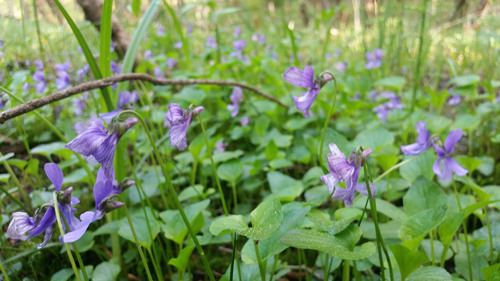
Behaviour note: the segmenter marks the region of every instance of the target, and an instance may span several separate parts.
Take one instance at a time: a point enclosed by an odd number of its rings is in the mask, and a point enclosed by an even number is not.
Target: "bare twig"
[[[0,123],[3,123],[8,120],[29,112],[54,102],[91,90],[106,87],[118,82],[139,80],[146,81],[156,85],[192,85],[199,84],[229,86],[237,86],[251,91],[288,109],[288,106],[273,96],[267,94],[254,87],[237,82],[205,79],[159,79],[146,74],[138,73],[132,73],[130,74],[121,74],[98,80],[88,82],[63,90],[54,93],[44,97],[32,100],[13,108],[0,113]]]

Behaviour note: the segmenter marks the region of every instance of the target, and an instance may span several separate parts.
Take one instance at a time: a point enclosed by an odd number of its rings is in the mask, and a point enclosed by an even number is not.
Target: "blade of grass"
[[[112,22],[112,10],[113,0],[105,0],[103,6],[102,14],[101,18],[100,39],[100,47],[99,64],[101,72],[103,77],[107,77],[111,76],[111,71],[110,67],[111,59],[111,53],[110,46],[111,48]],[[107,88],[109,92],[109,87],[107,87]]]
[[[90,50],[86,41],[79,29],[71,17],[60,2],[59,0],[53,0],[57,6],[59,10],[63,15],[70,26],[83,52],[95,79],[102,79],[103,77],[101,71],[100,71],[91,51]],[[112,103],[109,90],[108,88],[100,88],[102,96],[106,104],[107,110],[110,111],[114,109],[113,103]]]
[[[123,61],[122,70],[122,74],[131,73],[132,71],[138,49],[141,41],[143,37],[146,32],[148,26],[152,20],[155,13],[159,6],[160,0],[153,0],[144,14],[140,22],[137,27],[134,31],[132,38],[131,43],[128,48]],[[119,90],[125,90],[128,88],[129,82],[128,81],[121,83],[118,87]]]
[[[297,66],[299,64],[297,51],[297,47],[295,42],[295,38],[293,32],[288,26],[285,21],[284,23],[285,29],[286,29],[290,37],[291,42],[292,46],[292,49],[294,57],[294,64]]]
[[[41,33],[39,24],[38,15],[38,11],[36,3],[36,0],[32,0],[33,12],[34,12],[35,22],[37,34],[38,39],[39,43],[40,52],[42,59],[44,56],[44,51],[41,37]]]
[[[167,10],[171,16],[174,24],[174,28],[175,28],[179,36],[182,43],[182,48],[184,53],[185,59],[187,64],[189,64],[189,48],[187,40],[183,35],[182,26],[178,18],[174,9],[168,4],[166,0],[162,0]]]

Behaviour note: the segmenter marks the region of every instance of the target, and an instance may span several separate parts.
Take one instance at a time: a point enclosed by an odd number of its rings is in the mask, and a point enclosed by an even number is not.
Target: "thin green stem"
[[[326,117],[326,119],[324,125],[322,129],[320,145],[319,150],[319,162],[322,167],[322,163],[323,149],[324,139],[329,122],[332,117],[332,116],[335,106],[336,99],[338,91],[337,82],[335,77],[332,73],[326,72],[322,72],[331,75],[332,77],[333,82],[334,80],[335,89],[333,97],[333,101],[329,111]]]
[[[274,273],[275,272],[278,260],[278,255],[275,255],[274,260],[273,266],[270,274],[270,278],[269,281],[273,281]]]
[[[24,191],[23,187],[19,181],[17,177],[10,166],[6,160],[3,161],[3,165],[6,170],[7,170],[15,184],[17,185],[19,193],[23,199],[24,200],[24,204],[26,204],[31,213],[33,212],[33,208],[31,204],[31,201],[29,197],[25,191]],[[0,157],[3,157],[3,155],[0,151]]]
[[[258,245],[257,241],[253,240],[253,244],[254,244],[257,261],[258,264],[261,277],[261,280],[264,281],[267,279],[265,277],[266,275],[262,262],[259,251],[258,246]]]
[[[433,231],[432,229],[429,233],[430,242],[431,250],[431,261],[433,267],[435,264],[435,255],[434,246],[433,235]]]
[[[420,76],[420,71],[422,58],[424,38],[425,25],[426,17],[426,13],[428,0],[424,0],[424,7],[422,13],[421,26],[420,30],[419,43],[418,54],[416,68],[414,74],[414,79],[413,83],[414,83],[413,87],[411,108],[410,112],[413,112],[415,108],[417,89],[419,84]]]
[[[9,191],[5,189],[1,186],[0,187],[0,191],[1,191],[8,197],[17,204],[21,208],[27,213],[31,216],[33,216],[33,212],[29,209],[28,209],[26,205],[22,203],[19,199],[13,196]]]
[[[375,184],[386,176],[391,172],[396,169],[397,169],[402,166],[414,160],[420,156],[422,154],[420,154],[403,161],[395,165],[386,171],[381,175],[379,176],[374,180],[373,179],[373,184]]]
[[[149,281],[153,280],[147,261],[146,256],[145,256],[143,251],[142,250],[142,246],[139,241],[129,213],[126,204],[124,204],[123,208],[124,208],[127,219],[137,248],[146,272]],[[121,199],[122,202],[124,202],[120,195],[116,196]]]
[[[221,186],[219,178],[217,173],[217,169],[214,161],[212,155],[212,150],[211,152],[209,141],[204,126],[201,116],[199,115],[198,117],[203,134],[206,146],[207,147],[206,152],[208,155],[210,159],[212,167],[213,173],[218,189],[221,199],[223,207],[224,212],[226,216],[229,214],[222,189]]]
[[[234,181],[232,181],[231,184],[232,191],[233,197],[233,212],[236,213],[237,208],[238,210],[237,198],[237,194],[236,185]]]
[[[372,214],[372,218],[374,222],[376,233],[378,243],[380,243],[382,249],[386,257],[389,269],[390,279],[392,281],[394,281],[394,276],[391,262],[389,254],[386,247],[378,224],[378,220],[376,204],[376,200],[370,200],[370,205]],[[369,182],[370,174],[368,165],[365,161],[364,165],[365,179],[365,181],[369,199],[370,198],[372,198],[371,188],[370,187]],[[381,265],[381,269],[384,267],[383,262]]]
[[[343,263],[343,275],[342,280],[345,281],[350,281],[350,260],[344,260]]]
[[[4,278],[5,278],[5,281],[10,281],[9,277],[3,265],[3,263],[0,259],[0,269]]]
[[[493,241],[491,227],[489,218],[488,213],[487,207],[485,205],[484,209],[487,226],[489,237],[489,243],[490,259],[490,263],[493,264],[494,262],[493,244]]]
[[[58,206],[57,196],[55,192],[54,191],[53,196],[54,208],[57,222],[61,236],[61,237],[64,242],[64,232]],[[73,257],[71,253],[71,251],[67,243],[63,243],[65,248],[77,281],[81,281],[80,275],[77,268]],[[85,268],[82,268],[82,274],[84,270],[85,272]]]
[[[468,242],[468,235],[467,231],[466,222],[467,217],[466,216],[462,222],[462,227],[464,231],[464,237],[465,241],[466,251],[468,262],[469,276],[469,280],[473,280],[472,269],[472,263],[469,245]],[[460,211],[463,211],[461,204],[456,186],[455,182],[452,178],[452,184],[456,198],[458,206]]]
[[[207,260],[204,252],[198,240],[189,220],[186,215],[184,210],[180,202],[176,193],[169,174],[164,163],[162,158],[161,158],[155,143],[151,135],[148,127],[141,115],[134,111],[130,110],[125,110],[121,112],[116,116],[124,114],[131,114],[137,117],[143,128],[148,138],[153,149],[154,154],[160,166],[163,173],[172,198],[183,220],[194,243],[196,248],[199,253],[205,268],[205,272],[208,276],[211,281],[215,281],[210,265]]]

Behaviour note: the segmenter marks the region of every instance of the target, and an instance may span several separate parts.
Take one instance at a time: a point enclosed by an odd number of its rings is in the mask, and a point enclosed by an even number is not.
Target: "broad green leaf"
[[[259,249],[259,253],[262,260],[266,260],[268,258],[278,254],[285,250],[288,246],[281,243],[280,238],[286,233],[292,229],[295,228],[303,222],[305,215],[309,212],[310,208],[309,206],[303,206],[303,204],[298,202],[292,202],[282,206],[283,220],[279,229],[270,237],[264,240],[259,241],[258,245]],[[248,240],[242,250],[242,260],[246,263],[253,263],[257,262],[253,241]]]
[[[405,212],[391,203],[382,199],[376,197],[377,211],[387,216],[395,221],[402,223],[403,221],[407,219],[407,216]],[[364,209],[366,201],[367,200],[357,200],[352,206],[360,209]],[[370,204],[368,204],[366,209],[370,210],[371,209]],[[362,197],[365,198],[367,197]]]
[[[119,274],[121,270],[121,266],[112,262],[102,262],[96,267],[93,273],[92,278],[93,281],[115,281]]]
[[[55,153],[66,149],[65,147],[65,143],[63,142],[54,142],[52,143],[39,145],[32,149],[31,153],[35,154],[39,154],[43,155],[48,156],[55,154]]]
[[[214,235],[224,234],[230,232],[235,232],[240,235],[247,237],[254,240],[263,240],[268,238],[280,228],[281,223],[283,216],[279,199],[275,197],[271,197],[257,206],[257,208],[250,213],[250,219],[253,226],[249,228],[242,215],[234,215],[220,218],[214,221],[210,226],[210,232]]]
[[[434,152],[430,150],[423,153],[414,160],[400,167],[399,171],[402,177],[407,180],[412,181],[416,180],[418,176],[422,175],[426,177],[431,179],[434,175],[433,168],[433,164],[436,159]],[[411,157],[413,156],[405,156],[405,160]]]
[[[69,279],[70,277],[74,275],[74,272],[72,268],[63,268],[52,275],[51,280],[52,281],[65,281]]]
[[[465,212],[461,212],[457,213],[448,215],[444,221],[443,221],[438,230],[439,237],[443,244],[448,245],[450,244],[456,232],[460,226],[465,216]]]
[[[231,160],[223,163],[218,166],[217,171],[219,177],[224,180],[230,182],[236,183],[238,179],[241,175],[243,171],[243,164],[241,160],[239,159],[233,159]]]
[[[137,210],[131,214],[131,219],[138,239],[142,246],[147,248],[151,247],[154,240],[160,231],[160,224],[153,212],[149,207],[144,207],[147,215],[147,220],[143,209]],[[129,224],[127,218],[123,218],[120,223],[120,227],[117,233],[124,238],[134,243],[136,243]],[[149,233],[147,221],[149,221],[149,228],[151,229],[151,233]]]
[[[457,87],[462,87],[475,84],[479,82],[480,81],[480,77],[477,75],[465,75],[463,76],[458,76],[453,78],[449,81],[449,85],[453,85]]]
[[[428,260],[427,256],[423,253],[419,251],[412,251],[404,246],[397,244],[389,246],[398,264],[401,274],[401,280],[405,280],[408,275],[414,271],[424,263],[426,263]]]
[[[476,115],[462,114],[456,117],[454,122],[452,126],[450,128],[451,130],[456,129],[469,130],[473,130],[478,127],[481,123],[481,117]]]
[[[451,275],[444,269],[439,267],[431,266],[427,266],[418,269],[409,275],[406,281],[451,281],[453,280]]]
[[[140,11],[141,5],[141,0],[132,0],[132,4],[131,5],[132,11],[135,16],[138,16]]]
[[[398,90],[402,89],[406,82],[406,80],[404,77],[398,76],[393,76],[389,77],[383,78],[375,82],[375,85],[378,86],[387,87],[393,89]]]
[[[384,128],[376,128],[374,129],[364,130],[359,133],[356,137],[353,142],[357,146],[361,146],[365,149],[370,148],[376,151],[380,149],[384,146],[394,144],[394,133],[390,132]]]
[[[15,155],[15,154],[11,152],[12,153],[9,153],[0,157],[0,162],[2,162],[8,159],[9,159]]]
[[[214,162],[217,163],[224,162],[234,158],[237,158],[243,155],[243,151],[239,150],[235,150],[237,151],[226,151],[214,154],[213,157]],[[205,159],[207,160],[203,162],[206,164],[210,164],[210,163],[209,159]]]
[[[292,132],[295,131],[303,129],[306,126],[314,120],[313,118],[304,118],[300,117],[302,118],[294,118],[290,119],[285,123],[283,127],[287,130]]]
[[[175,258],[171,258],[168,263],[169,264],[175,266],[180,272],[184,272],[185,271],[190,260],[189,259],[193,250],[194,250],[195,246],[187,246],[180,251],[178,256]]]
[[[484,280],[481,269],[487,267],[488,263],[483,256],[478,255],[474,253],[471,253],[471,257],[470,261],[472,269],[472,274],[473,280]],[[455,267],[455,271],[461,275],[465,278],[469,279],[470,274],[469,267],[469,261],[466,253],[461,251],[461,252],[455,255],[454,258]]]
[[[313,222],[319,229],[335,234],[340,232],[346,229],[354,220],[359,219],[362,213],[361,209],[351,208],[342,208],[337,210],[334,214],[334,220],[331,220],[330,215],[326,213],[319,210],[314,209],[307,214],[307,218]]]
[[[184,101],[197,105],[203,104],[203,102],[206,97],[205,91],[202,90],[193,86],[184,87],[178,94],[174,95],[173,99],[176,101]]]
[[[469,157],[461,155],[455,157],[454,158],[461,166],[469,171],[469,173],[471,173],[477,169],[482,165],[482,162],[476,158],[474,157]]]
[[[267,177],[270,187],[272,194],[276,196],[283,201],[293,201],[296,197],[300,196],[304,189],[304,188],[301,182],[294,179],[288,176],[276,171],[272,171],[267,173]]]
[[[403,244],[413,250],[417,248],[420,242],[425,236],[429,232],[433,229],[437,227],[443,220],[446,214],[447,207],[443,206],[438,208],[429,209],[413,215],[406,220],[401,227],[399,231],[399,237],[403,240]]]
[[[409,189],[407,193],[403,198],[403,203],[404,209],[407,215],[410,216],[426,210],[444,207],[447,208],[448,204],[448,198],[443,190],[436,184],[423,176],[419,176],[417,179]]]
[[[296,229],[287,233],[281,238],[281,242],[289,246],[301,249],[308,249],[325,252],[336,258],[354,260],[363,259],[368,257],[375,253],[376,247],[372,242],[367,242],[363,244],[358,248],[355,248],[353,251],[348,248],[350,241],[344,237],[340,238],[337,236],[313,230],[301,229]],[[350,225],[355,228],[349,228],[344,231],[354,231],[361,234],[359,228]]]
[[[265,149],[265,155],[267,160],[270,161],[276,158],[276,157],[278,153],[278,148],[275,143],[274,140],[271,140],[268,144]]]
[[[172,240],[179,244],[182,244],[187,233],[188,232],[187,227],[182,218],[178,210],[167,210],[160,213],[160,217],[163,222],[162,229],[165,234],[167,238]],[[205,223],[203,218],[202,211],[206,209],[210,202],[210,200],[208,199],[188,206],[184,208],[185,214],[192,226],[196,228],[195,233],[201,230]]]
[[[500,280],[500,263],[497,263],[497,264],[487,267],[483,267],[481,270],[485,279],[485,281],[496,281]]]

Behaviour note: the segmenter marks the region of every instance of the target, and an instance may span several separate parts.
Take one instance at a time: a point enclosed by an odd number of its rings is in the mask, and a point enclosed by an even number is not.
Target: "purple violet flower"
[[[192,26],[191,24],[187,26],[187,36],[191,36],[193,32],[193,24]]]
[[[54,203],[52,200],[38,209],[37,209],[33,217],[29,217],[28,213],[22,212],[17,212],[13,213],[12,218],[7,230],[7,234],[9,238],[23,241],[36,236],[40,235],[45,232],[43,242],[36,247],[39,249],[43,248],[47,244],[51,237],[53,225],[56,221],[56,216],[54,207]],[[72,187],[68,188],[62,192],[61,191],[63,180],[63,175],[62,171],[56,163],[47,163],[44,167],[45,173],[54,186],[58,197],[58,207],[65,218],[70,230],[74,230],[79,221],[73,213],[77,210],[72,206],[79,203],[78,199],[71,196],[72,191]]]
[[[62,90],[66,88],[71,85],[70,80],[70,76],[68,72],[67,72],[70,66],[69,62],[66,62],[62,64],[56,64],[56,75],[57,77],[56,82],[57,88],[58,90]]]
[[[93,197],[94,197],[96,212],[88,211],[80,215],[80,221],[75,227],[74,230],[66,234],[64,238],[64,243],[70,243],[79,240],[84,234],[92,222],[99,220],[108,212],[121,207],[124,206],[124,203],[113,200],[114,196],[120,194],[125,187],[135,184],[133,181],[128,181],[123,188],[119,186],[114,177],[114,171],[112,178],[108,178],[105,174],[104,170],[100,168],[97,175],[96,182],[93,189]]]
[[[121,71],[121,66],[119,66],[117,62],[113,61],[111,61],[110,66],[110,68],[113,74],[119,74]]]
[[[460,104],[462,100],[462,97],[460,95],[456,94],[452,94],[448,102],[449,105],[451,106],[455,106]]]
[[[369,93],[371,101],[372,102],[374,102],[379,94],[376,90],[371,90]]]
[[[336,144],[330,144],[329,146],[332,154],[328,154],[328,161],[330,172],[320,178],[327,186],[329,192],[332,193],[333,198],[344,201],[346,206],[352,206],[354,198],[354,194],[356,190],[360,193],[368,196],[368,193],[365,182],[358,183],[359,173],[363,163],[372,151],[371,149],[367,149],[361,152],[358,148],[357,152],[352,152],[349,158],[346,158],[344,154],[339,149]],[[370,184],[371,194],[373,199],[375,195],[375,187],[372,182]],[[340,181],[345,183],[345,189],[339,186]]]
[[[333,78],[329,75],[325,75],[320,77],[314,77],[314,71],[312,67],[307,65],[303,70],[297,67],[291,67],[283,73],[283,78],[287,81],[296,87],[309,88],[307,92],[303,93],[301,97],[294,96],[293,98],[296,106],[299,111],[303,111],[303,117],[310,117],[310,112],[309,110],[320,91],[321,87],[327,82]]]
[[[239,87],[235,87],[232,92],[230,99],[231,100],[233,104],[227,105],[227,109],[231,111],[231,116],[234,117],[238,114],[239,110],[239,105],[243,100],[243,92],[241,88]]]
[[[34,62],[35,65],[37,70],[42,70],[44,69],[44,65],[43,61],[42,61],[38,59],[37,58]]]
[[[443,180],[452,180],[452,172],[460,176],[467,174],[469,171],[461,167],[454,159],[449,156],[453,151],[456,144],[461,138],[463,134],[463,131],[459,129],[450,132],[446,139],[443,148],[433,143],[433,146],[436,152],[438,157],[433,166],[433,170],[435,174]]]
[[[242,32],[240,27],[239,26],[235,26],[234,29],[234,36],[235,38],[239,38],[241,34],[241,32]]]
[[[417,138],[417,142],[409,145],[404,146],[400,146],[402,151],[405,155],[418,155],[426,151],[432,144],[432,142],[429,131],[425,130],[426,122],[424,121],[420,121],[416,123],[415,127],[418,135]]]
[[[155,67],[153,70],[155,77],[162,79],[165,78],[165,74],[163,72],[160,67]]]
[[[79,98],[74,100],[73,99],[74,112],[76,116],[81,116],[83,112],[85,109],[85,102],[83,98]]]
[[[100,163],[107,177],[112,179],[113,175],[113,161],[116,148],[121,137],[125,132],[139,122],[136,118],[129,118],[123,122],[119,122],[112,120],[107,128],[104,127],[104,122],[99,118],[94,119],[89,127],[66,145],[65,147],[84,156],[92,164]]]
[[[326,53],[325,55],[325,59],[328,60],[332,58],[332,54],[330,53]]]
[[[500,90],[497,94],[496,102],[499,103],[500,101]],[[0,81],[1,83],[1,79],[0,77]]]
[[[382,124],[385,124],[389,113],[396,109],[401,110],[402,108],[400,97],[396,96],[393,92],[383,92],[379,94],[383,98],[389,99],[390,100],[372,109],[373,112],[377,112],[377,117],[382,120]]]
[[[137,91],[120,91],[117,106],[120,109],[124,108],[127,104],[131,103],[132,104],[136,103],[138,99],[138,95]]]
[[[179,41],[174,44],[174,48],[178,49],[182,48],[183,44],[182,41]]]
[[[264,45],[266,41],[266,39],[265,35],[261,34],[253,34],[252,36],[252,40],[256,42],[259,42],[260,45]]]
[[[171,145],[171,147],[176,147],[180,150],[183,150],[187,148],[187,139],[186,135],[190,125],[193,119],[202,112],[204,108],[200,106],[195,108],[192,106],[183,111],[181,107],[177,104],[173,103],[169,105],[169,109],[165,115],[164,127],[170,127],[169,134]]]
[[[246,127],[249,123],[250,122],[250,118],[247,116],[245,116],[241,118],[240,121],[242,127]]]
[[[368,52],[365,55],[368,62],[365,66],[365,69],[370,69],[377,68],[381,66],[381,60],[383,55],[383,51],[380,49],[374,49],[372,53]]]
[[[167,61],[167,66],[169,70],[173,69],[177,64],[178,63],[177,60],[176,60],[172,58],[168,58]]]
[[[226,149],[228,144],[223,142],[224,141],[219,141],[215,143],[215,145],[216,149],[214,150],[213,154],[224,152]]]
[[[347,68],[348,64],[347,62],[339,62],[335,64],[335,68],[341,73],[345,72],[346,68]]]
[[[334,57],[339,57],[342,51],[340,48],[337,48],[334,53]]]
[[[218,45],[213,36],[209,36],[208,35],[207,40],[205,45],[210,48],[217,48]]]
[[[37,82],[38,82],[35,87],[36,89],[36,93],[42,94],[45,90],[47,86],[47,81],[45,78],[45,74],[43,70],[43,69],[41,70],[37,70],[34,74],[32,78]]]
[[[151,50],[146,50],[144,53],[144,57],[146,60],[150,60],[152,58],[152,54]]]
[[[90,69],[88,64],[85,65],[85,66],[77,71],[77,75],[81,77],[83,77],[89,72],[89,68]]]
[[[240,59],[244,59],[244,58],[242,54],[243,50],[246,46],[246,41],[244,40],[238,40],[233,42],[233,45],[235,49],[230,55],[232,57],[236,57]]]
[[[158,37],[162,37],[165,33],[165,28],[162,26],[157,26],[157,35]]]

